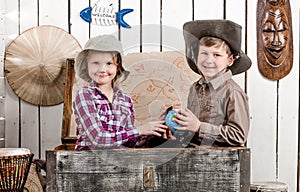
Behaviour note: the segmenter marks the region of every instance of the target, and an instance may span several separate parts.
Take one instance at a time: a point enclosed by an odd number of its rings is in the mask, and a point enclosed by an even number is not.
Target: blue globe
[[[171,119],[175,118],[178,113],[178,112],[174,110],[170,110],[167,114],[165,120],[167,126],[171,128],[172,134],[181,133],[183,132],[181,131],[179,131],[175,130],[175,127],[180,127],[180,125]]]

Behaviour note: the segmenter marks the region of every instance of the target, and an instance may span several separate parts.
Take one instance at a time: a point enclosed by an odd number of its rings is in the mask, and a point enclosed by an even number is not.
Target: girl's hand
[[[166,133],[168,129],[168,128],[165,124],[164,126],[164,121],[160,120],[158,121],[152,121],[148,122],[145,124],[141,126],[137,127],[138,131],[140,135],[151,135],[161,137],[163,135],[164,138],[167,138]]]
[[[168,127],[166,131],[166,133],[165,133],[161,136],[165,139],[177,140],[176,139],[176,138],[177,137],[173,136],[171,128]]]
[[[175,127],[176,130],[184,131],[199,132],[200,128],[200,124],[201,124],[200,120],[194,115],[192,111],[191,111],[187,108],[186,108],[182,110],[179,110],[177,115],[175,116],[177,117],[172,120],[181,125],[180,127]]]

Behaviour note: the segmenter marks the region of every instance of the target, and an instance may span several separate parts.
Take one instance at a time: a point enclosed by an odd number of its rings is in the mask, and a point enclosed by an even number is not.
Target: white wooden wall
[[[120,38],[125,48],[125,53],[173,50],[183,50],[182,23],[195,19],[220,19],[224,18],[232,20],[243,26],[243,48],[252,60],[253,64],[250,70],[245,74],[238,75],[234,78],[245,90],[249,94],[251,115],[251,128],[247,146],[251,148],[251,175],[252,181],[281,181],[287,183],[291,192],[298,190],[297,174],[298,156],[299,81],[299,0],[290,0],[292,11],[294,50],[294,61],[291,73],[280,81],[271,81],[263,77],[258,70],[256,58],[256,0],[136,0],[109,0],[118,8],[134,8],[133,12],[123,18],[131,25],[132,29],[119,29],[117,25],[107,27],[87,24],[79,16],[79,11],[98,1],[96,0],[0,0],[0,122],[0,148],[1,146],[1,138],[5,138],[5,147],[28,147],[35,154],[35,158],[45,158],[45,150],[60,145],[60,138],[62,122],[63,105],[48,107],[36,106],[26,103],[18,98],[5,80],[3,68],[5,47],[22,32],[27,29],[39,25],[54,25],[68,31],[83,45],[89,38],[99,34],[113,33]]]
[[[4,19],[5,15],[4,16],[5,10],[4,5],[4,1],[1,1],[0,4],[0,147],[4,147],[5,145],[5,121],[4,103],[5,95],[4,73],[3,66],[4,61],[5,41],[4,23]]]

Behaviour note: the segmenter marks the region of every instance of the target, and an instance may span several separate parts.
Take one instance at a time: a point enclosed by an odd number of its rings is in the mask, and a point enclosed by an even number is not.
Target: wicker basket
[[[27,149],[17,148],[3,148],[1,149],[0,150],[0,191],[23,191],[26,182],[32,159],[34,155]]]

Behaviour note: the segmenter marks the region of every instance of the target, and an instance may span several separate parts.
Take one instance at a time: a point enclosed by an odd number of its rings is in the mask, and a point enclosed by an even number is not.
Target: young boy
[[[232,80],[232,76],[244,72],[250,68],[251,64],[251,60],[241,51],[241,26],[233,22],[226,20],[199,20],[185,23],[183,27],[186,46],[186,58],[191,69],[195,72],[201,75],[200,79],[191,86],[188,98],[188,104],[186,109],[180,110],[173,120],[181,125],[175,129],[185,131],[189,134],[191,139],[188,145],[194,147],[202,145],[229,146],[243,146],[246,142],[250,124],[248,98],[244,91]]]

